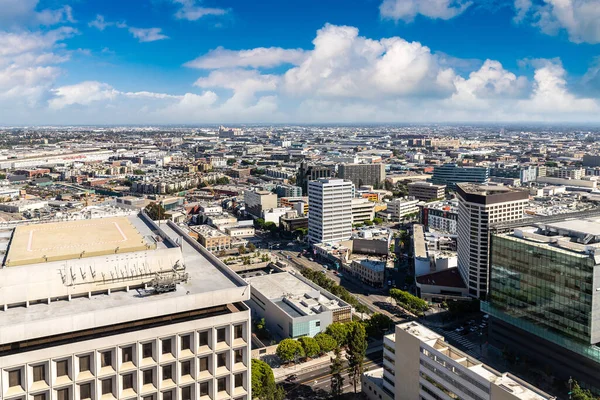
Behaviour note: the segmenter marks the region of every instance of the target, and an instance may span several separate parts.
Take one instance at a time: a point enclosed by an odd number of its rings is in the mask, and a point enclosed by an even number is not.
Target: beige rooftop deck
[[[15,228],[4,266],[10,267],[38,263],[104,255],[116,253],[124,253],[144,250],[156,247],[154,243],[148,243],[127,217],[112,217],[114,218],[95,219],[20,226]]]

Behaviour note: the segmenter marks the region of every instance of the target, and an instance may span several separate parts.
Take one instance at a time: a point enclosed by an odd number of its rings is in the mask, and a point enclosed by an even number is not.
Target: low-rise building
[[[219,230],[208,225],[199,225],[190,227],[192,231],[196,232],[198,236],[198,242],[208,250],[213,252],[222,250],[226,250],[231,248],[231,237],[223,232]]]
[[[21,213],[27,211],[31,211],[44,208],[48,205],[48,202],[43,200],[17,200],[9,202],[0,203],[0,211],[3,211],[13,213]]]
[[[367,199],[361,198],[356,199],[352,199],[352,224],[363,223],[366,221],[372,221],[375,216],[374,207],[375,209],[375,204]]]
[[[376,259],[362,258],[364,259],[356,259],[351,262],[351,272],[363,282],[374,287],[383,287],[385,282],[385,276],[386,260]]]
[[[255,228],[252,226],[236,226],[234,227],[228,227],[224,228],[225,232],[230,236],[233,238],[240,238],[253,237],[255,234]]]
[[[421,201],[431,201],[444,198],[445,196],[446,185],[436,185],[430,182],[412,182],[407,185],[408,191],[409,196]]]
[[[396,199],[387,203],[387,211],[392,221],[399,221],[405,216],[414,214],[418,213],[419,209],[417,205],[419,202],[419,200],[412,198],[402,198]]]
[[[420,210],[420,220],[423,225],[434,230],[453,235],[457,235],[458,211],[458,200],[450,200],[423,204],[419,206]]]

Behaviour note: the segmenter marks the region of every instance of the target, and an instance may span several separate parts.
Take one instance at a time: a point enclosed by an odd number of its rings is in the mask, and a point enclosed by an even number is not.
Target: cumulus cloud
[[[75,22],[71,7],[67,5],[60,8],[54,9],[47,8],[37,11],[39,0],[0,0],[0,28],[21,28],[24,26],[36,26],[40,25],[49,26],[64,23],[71,23]]]
[[[383,96],[426,95],[434,93],[448,93],[453,90],[454,70],[441,67],[429,48],[417,42],[410,42],[398,37],[374,40],[359,36],[357,27],[327,25],[317,32],[317,36],[313,41],[314,47],[302,64],[287,71],[284,77],[285,92],[294,95],[313,95],[331,97],[354,97],[371,98]]]
[[[530,0],[515,0],[515,7],[517,11],[517,15],[514,20],[518,22],[526,21],[537,27],[543,32],[549,35],[555,35],[564,30],[567,34],[570,41],[577,43],[586,43],[595,44],[600,43],[600,8],[597,0],[544,0],[544,4],[535,4]]]
[[[385,19],[390,19],[396,21],[402,20],[405,22],[412,22],[415,18],[419,14],[429,18],[446,20],[451,19],[463,13],[469,7],[474,3],[472,1],[462,0],[383,0],[379,8],[381,17]]]
[[[140,42],[150,42],[168,39],[169,37],[163,34],[161,28],[137,28],[131,27],[127,30]]]
[[[228,9],[218,8],[204,7],[200,5],[200,1],[194,0],[174,0],[172,1],[180,7],[175,14],[175,18],[191,21],[196,21],[201,18],[205,16],[211,15],[218,16],[228,13]]]
[[[88,26],[93,27],[101,31],[102,31],[107,27],[115,25],[113,22],[108,22],[106,21],[104,16],[99,14],[97,16],[96,14],[96,19],[88,23]]]
[[[210,51],[206,54],[184,64],[187,67],[203,69],[213,69],[243,67],[250,67],[254,68],[267,67],[275,67],[284,64],[288,64],[297,65],[305,59],[306,55],[302,49],[285,49],[277,47],[263,48],[265,47],[235,51],[219,47]]]

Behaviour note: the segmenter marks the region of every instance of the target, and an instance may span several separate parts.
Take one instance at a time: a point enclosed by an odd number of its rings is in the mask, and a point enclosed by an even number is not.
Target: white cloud
[[[595,44],[600,43],[600,5],[597,0],[544,0],[544,4],[534,4],[529,0],[515,0],[515,7],[517,11],[517,15],[514,20],[518,22],[527,21],[536,26],[543,32],[549,35],[555,35],[562,31],[566,31],[570,41],[577,43],[588,43]]]
[[[140,42],[150,42],[168,39],[169,37],[163,34],[161,28],[146,28],[148,29],[131,27],[127,30]]]
[[[180,6],[180,7],[175,14],[176,19],[182,19],[190,21],[195,21],[205,16],[211,15],[218,16],[228,13],[228,10],[221,8],[215,8],[199,6],[200,2],[195,0],[173,0],[174,3]]]
[[[119,93],[109,85],[95,81],[87,81],[72,85],[59,87],[53,90],[55,97],[48,102],[51,109],[61,109],[67,106],[76,104],[83,105],[88,105],[94,102],[114,99]]]
[[[186,67],[205,69],[213,69],[243,67],[250,67],[254,68],[267,67],[275,67],[284,64],[298,65],[305,59],[306,53],[301,49],[285,49],[277,47],[263,48],[265,47],[237,51],[225,49],[221,46],[204,55],[186,63]]]
[[[97,16],[96,14],[96,19],[88,23],[88,26],[97,28],[98,30],[102,31],[107,27],[114,25],[114,23],[105,21],[105,19],[103,15],[98,14]]]
[[[376,40],[368,39],[358,35],[358,29],[353,27],[327,25],[317,32],[317,37],[313,40],[314,48],[300,66],[292,68],[285,73],[285,92],[295,95],[313,95],[331,97],[352,97],[373,98],[390,96],[427,95],[438,93],[451,93],[454,89],[453,85],[454,73],[453,69],[441,67],[429,48],[417,42],[408,42],[398,37]]]
[[[39,0],[0,0],[0,27],[19,28],[23,28],[23,26],[35,26],[40,25],[49,26],[64,23],[71,23],[75,22],[73,16],[71,7],[67,5],[57,9],[44,9],[37,11]]]
[[[465,0],[383,0],[379,8],[381,17],[385,19],[390,19],[396,21],[402,20],[406,22],[412,22],[415,18],[419,14],[429,18],[446,20],[451,19],[463,13],[474,2]]]

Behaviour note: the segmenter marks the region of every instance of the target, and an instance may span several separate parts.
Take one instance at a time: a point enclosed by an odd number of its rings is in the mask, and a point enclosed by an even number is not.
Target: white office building
[[[352,216],[353,224],[362,223],[366,221],[372,221],[375,216],[375,203],[363,198],[356,198],[352,200]]]
[[[478,298],[486,295],[488,288],[488,282],[489,270],[488,265],[489,237],[488,230],[491,223],[514,221],[522,219],[529,197],[528,191],[502,186],[485,185],[466,183],[460,183],[455,186],[459,202],[458,207],[458,238],[457,249],[459,270],[462,277],[469,290],[470,295]]]
[[[354,190],[354,186],[351,181],[340,179],[332,179],[322,178],[308,183],[309,210],[309,220],[308,235],[310,243],[337,242],[350,239],[352,232],[352,201]]]
[[[419,210],[418,206],[419,200],[412,198],[398,198],[400,199],[395,199],[387,203],[387,211],[393,221],[400,221],[404,217],[411,214],[416,214]]]
[[[250,298],[250,289],[244,281],[172,222],[164,223],[159,226],[141,213],[136,216],[120,217],[17,226],[10,232],[12,239],[9,245],[4,244],[6,254],[0,270],[0,399],[38,400],[131,399],[157,400],[226,399],[250,399],[250,310],[242,303]]]
[[[407,322],[396,326],[395,333],[384,336],[384,353],[383,368],[365,373],[362,378],[362,390],[369,400],[449,400],[454,399],[477,400],[550,400],[555,398],[510,373],[502,373],[497,371],[448,344],[442,336],[415,322]]]

